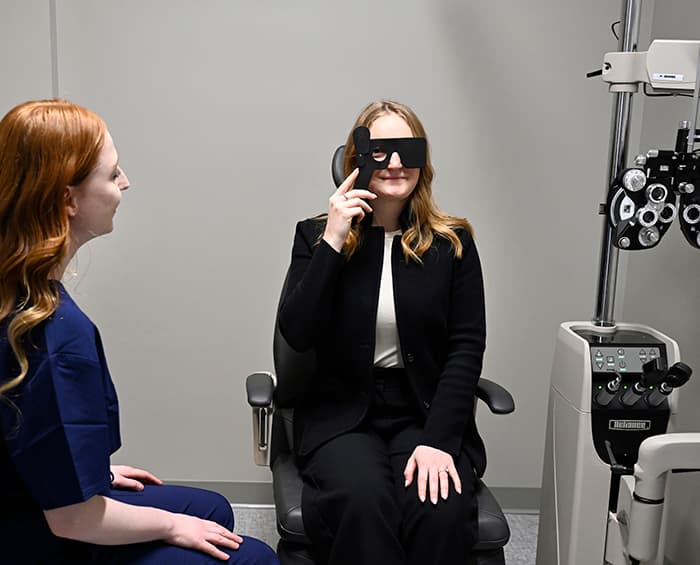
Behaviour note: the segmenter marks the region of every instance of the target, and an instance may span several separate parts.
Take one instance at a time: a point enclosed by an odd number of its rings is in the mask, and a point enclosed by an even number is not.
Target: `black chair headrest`
[[[344,155],[344,151],[345,147],[342,145],[335,150],[332,160],[331,170],[333,181],[338,188],[345,178],[343,163]]]

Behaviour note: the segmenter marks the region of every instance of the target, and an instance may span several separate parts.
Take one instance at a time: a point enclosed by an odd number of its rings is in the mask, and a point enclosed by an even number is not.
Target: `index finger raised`
[[[356,179],[359,174],[359,168],[355,168],[345,179],[341,184],[336,191],[337,194],[342,195],[353,187]]]

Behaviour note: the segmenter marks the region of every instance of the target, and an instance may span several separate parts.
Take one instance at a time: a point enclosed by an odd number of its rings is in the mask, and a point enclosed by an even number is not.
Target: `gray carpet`
[[[505,549],[506,561],[507,565],[535,565],[537,532],[538,528],[538,514],[520,514],[506,513],[505,515],[511,530],[511,537],[509,542]]]
[[[535,565],[536,542],[538,522],[538,514],[507,513],[506,517],[511,530],[511,540],[505,548],[506,561],[507,565]],[[274,548],[279,538],[276,530],[274,510],[272,506],[266,505],[254,505],[232,504],[236,520],[236,532],[243,535],[249,535],[261,539]]]

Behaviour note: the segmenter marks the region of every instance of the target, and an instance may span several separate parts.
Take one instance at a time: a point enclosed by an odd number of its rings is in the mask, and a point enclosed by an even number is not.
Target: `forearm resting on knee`
[[[84,502],[44,511],[44,515],[51,530],[56,536],[79,541],[103,545],[117,545],[144,542],[167,538],[173,526],[173,517],[171,513],[156,508],[132,506],[100,495],[95,495]]]

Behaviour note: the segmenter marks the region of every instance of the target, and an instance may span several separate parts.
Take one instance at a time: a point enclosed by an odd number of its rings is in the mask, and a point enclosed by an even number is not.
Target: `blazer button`
[[[409,363],[413,363],[414,361],[414,355],[411,353],[407,353],[406,356],[406,358]]]

